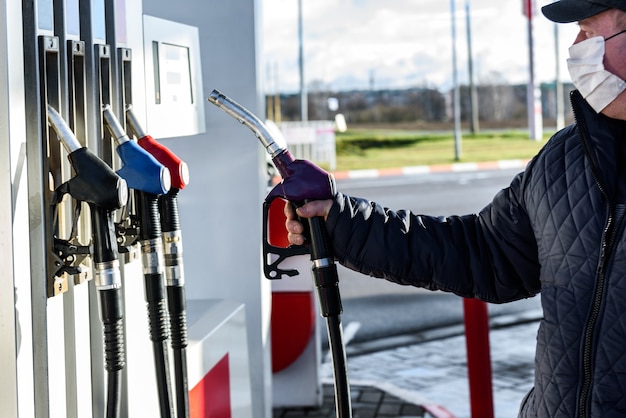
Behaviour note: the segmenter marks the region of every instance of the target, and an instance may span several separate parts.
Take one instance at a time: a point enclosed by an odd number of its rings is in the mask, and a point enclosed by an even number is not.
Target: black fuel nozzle
[[[103,161],[87,148],[82,146],[66,123],[53,107],[48,105],[48,120],[51,126],[56,133],[58,138],[67,150],[69,159],[75,174],[71,179],[59,186],[55,193],[57,202],[68,192],[74,199],[98,206],[106,210],[113,210],[121,208],[126,202],[128,198],[128,189],[126,181],[118,175]]]

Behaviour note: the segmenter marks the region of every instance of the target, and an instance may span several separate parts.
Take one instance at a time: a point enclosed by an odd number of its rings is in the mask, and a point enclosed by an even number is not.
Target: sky
[[[302,0],[304,68],[304,78],[310,92],[319,86],[331,90],[431,87],[444,91],[453,87],[453,44],[456,44],[457,79],[460,84],[467,84],[469,80],[466,6],[469,4],[474,78],[478,84],[494,82],[527,83],[529,76],[528,19],[523,15],[523,0]],[[271,94],[276,92],[291,93],[299,91],[300,79],[298,59],[298,0],[262,0],[262,52],[261,59],[265,92]],[[555,81],[556,73],[556,59],[555,24],[549,21],[540,13],[539,8],[551,0],[537,0],[537,13],[532,21],[534,45],[535,79],[539,82]],[[578,30],[577,24],[558,24],[560,77],[561,81],[569,81],[566,64],[567,52]],[[455,8],[455,43],[453,43],[452,6]]]

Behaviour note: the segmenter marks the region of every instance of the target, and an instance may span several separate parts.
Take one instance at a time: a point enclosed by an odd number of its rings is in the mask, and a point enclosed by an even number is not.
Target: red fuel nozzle
[[[139,145],[153,156],[162,164],[169,169],[172,182],[171,187],[176,189],[181,190],[189,183],[189,172],[187,164],[178,157],[170,150],[143,131],[136,117],[132,111],[132,106],[127,106],[126,111],[126,118],[131,131],[136,136]]]

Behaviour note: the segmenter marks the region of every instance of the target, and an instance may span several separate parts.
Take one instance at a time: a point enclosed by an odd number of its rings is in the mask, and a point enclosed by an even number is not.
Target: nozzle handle
[[[57,190],[59,197],[63,194],[68,193],[76,200],[86,202],[107,210],[113,210],[121,208],[128,201],[128,189],[126,181],[117,174],[105,163],[87,148],[83,147],[69,154],[68,158],[75,172],[75,176],[68,181],[62,184]]]

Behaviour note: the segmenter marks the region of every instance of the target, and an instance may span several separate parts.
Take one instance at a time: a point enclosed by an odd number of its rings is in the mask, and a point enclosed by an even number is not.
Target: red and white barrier
[[[190,414],[190,418],[247,418],[252,416],[252,402],[245,314],[244,306],[238,303],[222,300],[190,300],[188,304],[188,327],[189,345],[187,350]]]
[[[273,407],[309,406],[313,407],[322,405],[322,397],[320,373],[321,361],[321,352],[319,331],[317,325],[317,303],[311,275],[311,263],[309,255],[298,255],[287,258],[279,266],[287,270],[294,269],[300,273],[295,276],[272,281],[271,345],[272,349],[272,369]],[[283,211],[284,201],[275,201],[272,205],[268,218],[268,239],[273,246],[285,247],[289,245],[284,227],[285,217]]]

